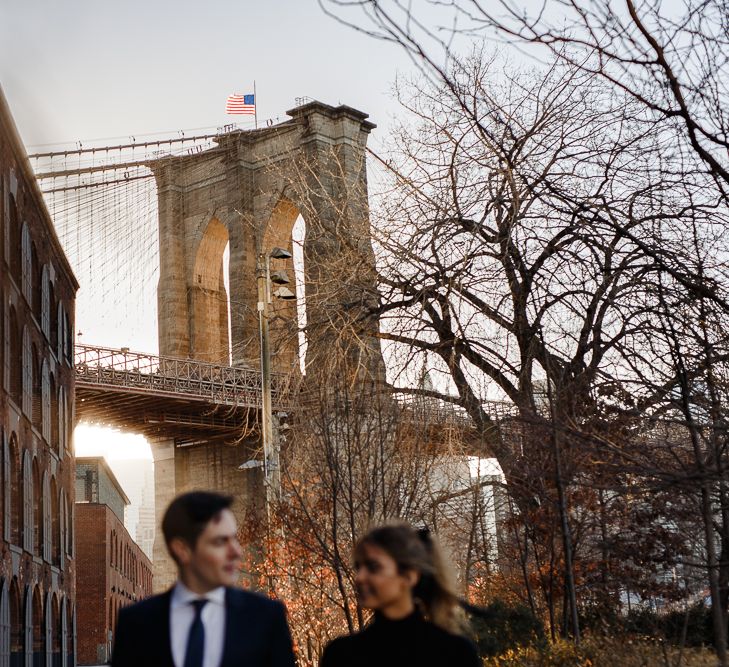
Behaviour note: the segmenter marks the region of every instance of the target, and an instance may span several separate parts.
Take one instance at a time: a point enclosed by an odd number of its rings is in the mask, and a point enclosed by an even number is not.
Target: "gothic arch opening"
[[[216,218],[212,218],[208,224],[199,243],[194,262],[192,280],[188,294],[191,315],[190,354],[193,358],[228,365],[230,361],[228,298],[224,273],[224,254],[229,241],[227,228]]]
[[[306,233],[306,224],[303,216],[299,215],[292,229],[292,247],[295,283],[298,333],[299,365],[301,373],[305,374],[305,362],[307,346],[306,333],[307,316],[306,311],[305,270],[304,244]]]
[[[296,299],[286,300],[272,297],[269,306],[269,322],[272,370],[287,373],[299,370],[299,314],[298,310],[299,294],[295,257],[288,259],[270,259],[270,271],[273,276],[278,272],[285,272],[290,282],[284,286],[296,295]],[[260,251],[267,256],[274,247],[280,247],[294,254],[294,229],[300,219],[299,231],[303,221],[299,208],[289,199],[282,196],[273,208],[264,228]],[[272,293],[278,288],[274,281],[269,287]],[[303,248],[303,235],[300,241]]]

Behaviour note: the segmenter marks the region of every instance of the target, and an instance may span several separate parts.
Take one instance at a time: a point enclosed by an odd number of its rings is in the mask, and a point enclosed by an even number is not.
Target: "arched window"
[[[27,417],[32,420],[32,403],[33,381],[33,354],[31,338],[28,328],[24,326],[22,337],[22,410]]]
[[[21,611],[21,602],[17,579],[13,579],[10,589],[9,601],[10,623],[10,645],[11,665],[23,665],[25,656],[24,645],[24,630],[23,617]]]
[[[63,451],[67,448],[67,441],[66,402],[65,390],[63,386],[59,386],[58,391],[58,435],[59,433],[58,447],[59,455],[62,455]]]
[[[0,428],[0,513],[0,517],[2,524],[2,529],[0,532],[0,539],[9,541],[10,523],[9,508],[10,494],[9,473],[9,446],[4,429]]]
[[[33,527],[33,481],[32,462],[29,450],[24,450],[23,455],[23,514],[22,537],[23,548],[29,552],[33,551],[34,534]]]
[[[46,592],[44,604],[43,623],[43,640],[42,654],[45,660],[42,664],[51,665],[51,660],[53,641],[53,635],[54,621],[52,607],[52,597],[50,592]]]
[[[51,624],[52,632],[50,650],[51,648],[52,656],[51,664],[55,666],[61,665],[61,647],[62,625],[60,615],[60,610],[59,599],[54,592],[51,599]]]
[[[32,294],[33,282],[33,251],[30,231],[28,225],[24,222],[22,226],[21,235],[21,267],[22,273],[21,277],[22,293],[31,308],[33,304]]]
[[[10,360],[7,358],[9,343],[8,333],[9,319],[8,306],[3,296],[2,290],[0,288],[0,299],[3,305],[2,312],[0,315],[0,388],[9,392],[9,377],[10,369],[9,364]],[[0,266],[2,263],[2,258],[0,254]],[[3,178],[0,175],[0,184]]]
[[[23,636],[24,650],[27,660],[32,663],[33,657],[33,633],[34,607],[33,592],[31,586],[26,585],[25,590],[23,610],[24,619]]]
[[[0,243],[3,247],[3,251],[6,241],[6,235],[8,220],[8,190],[6,182],[6,179],[3,174],[0,174]],[[0,261],[5,257],[4,252],[0,252]]]
[[[43,606],[39,587],[35,585],[32,598],[32,627],[31,642],[33,657],[33,665],[40,665],[44,664],[45,635],[44,630]]]
[[[13,432],[8,441],[8,474],[6,478],[8,480],[8,484],[5,490],[5,494],[8,501],[7,513],[9,517],[9,530],[8,535],[10,543],[21,546],[21,527],[22,523],[21,519],[23,510],[23,489],[22,480],[20,472],[20,455],[16,436]]]
[[[75,555],[75,545],[74,530],[71,529],[67,531],[67,538],[69,545],[69,550],[68,552],[69,556],[73,558]],[[74,526],[75,513],[72,504],[69,508],[67,500],[66,499],[68,509],[67,514],[69,518],[69,526]],[[74,611],[74,623],[75,621],[75,609]]]
[[[49,442],[51,445],[52,449],[60,454],[59,442],[58,419],[58,393],[56,387],[55,378],[53,373],[49,372],[49,379],[48,386],[50,401],[49,419],[50,437]]]
[[[62,541],[65,554],[71,557],[73,548],[72,537],[73,532],[72,527],[72,517],[70,513],[67,496],[65,490],[63,490],[61,500],[64,519],[64,538]]]
[[[51,377],[48,362],[44,359],[42,363],[41,377],[42,376],[41,386],[42,402],[41,406],[42,420],[42,434],[47,443],[52,444],[52,435],[51,431],[52,413],[51,406],[52,388]]]
[[[44,265],[42,269],[41,278],[41,328],[47,340],[50,340],[51,336],[50,319],[51,321],[51,292],[50,275],[48,265]]]
[[[53,350],[56,351],[57,347],[58,334],[57,329],[57,309],[55,291],[53,282],[49,279],[48,283],[49,303],[49,334],[48,339]]]
[[[66,336],[64,344],[65,359],[69,366],[73,366],[73,356],[74,352],[73,341],[73,331],[71,327],[70,320],[68,313],[64,311],[65,323],[65,330]]]
[[[55,565],[60,566],[61,542],[60,526],[61,522],[60,501],[55,477],[51,477],[50,488],[50,495],[51,537],[50,541],[51,545],[51,562]]]
[[[65,310],[62,302],[59,301],[57,308],[57,327],[56,325],[57,333],[57,357],[59,362],[62,362],[64,351],[64,341],[66,337],[66,333],[65,329],[66,323]]]
[[[51,548],[52,544],[51,535],[51,494],[49,477],[47,471],[44,471],[43,475],[42,490],[42,494],[40,499],[42,527],[40,552],[46,562],[51,562]]]
[[[58,509],[61,514],[58,529],[58,565],[62,570],[66,564],[66,533],[68,526],[68,510],[64,501],[64,495],[62,489],[58,498]]]
[[[42,429],[42,381],[40,359],[37,346],[33,342],[31,346],[32,366],[32,379],[33,383],[32,410],[31,416],[33,425],[38,429]]]
[[[5,579],[0,579],[0,666],[5,667],[10,666],[10,656],[11,652],[10,648],[11,620],[10,621],[9,582]]]
[[[42,287],[42,267],[39,261],[35,243],[31,240],[32,275],[31,290],[32,302],[31,300],[32,311],[37,321],[40,323],[42,316],[42,301],[41,297]]]
[[[3,349],[2,382],[2,387],[6,392],[11,392],[12,359],[11,352],[12,333],[10,328],[11,320],[11,308],[4,298],[3,301],[3,330],[2,345]]]
[[[58,664],[64,667],[70,664],[67,660],[69,641],[69,632],[70,624],[68,620],[68,607],[67,598],[64,596],[61,601],[60,610],[60,644],[61,660]]]
[[[64,390],[63,412],[64,414],[64,423],[63,446],[64,451],[70,452],[71,446],[71,433],[72,425],[70,419],[68,396]]]
[[[10,395],[17,405],[21,406],[22,396],[22,383],[23,361],[21,350],[21,336],[15,306],[10,306],[8,313],[8,319],[5,356],[8,378],[8,384]]]
[[[20,244],[20,233],[17,209],[17,203],[16,198],[11,190],[8,196],[9,203],[8,244],[7,246],[10,263],[10,272],[18,285],[21,273],[21,257],[18,251]]]
[[[74,606],[70,601],[67,606],[68,626],[68,631],[69,637],[66,662],[67,667],[74,667],[76,664],[76,652],[77,630],[77,617],[75,605]]]
[[[33,554],[37,556],[44,556],[42,551],[44,526],[43,515],[43,505],[42,501],[43,489],[39,470],[38,459],[34,457],[32,464],[32,489],[33,493],[32,502],[33,532],[32,549]]]

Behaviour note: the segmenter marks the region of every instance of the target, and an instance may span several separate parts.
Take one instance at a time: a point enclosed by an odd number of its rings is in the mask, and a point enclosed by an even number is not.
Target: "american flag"
[[[242,95],[238,94],[228,95],[226,106],[226,114],[232,115],[235,114],[242,114],[255,115],[255,103],[254,94],[250,94]]]

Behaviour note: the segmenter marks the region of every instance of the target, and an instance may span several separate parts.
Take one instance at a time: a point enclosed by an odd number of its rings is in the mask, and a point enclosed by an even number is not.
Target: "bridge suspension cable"
[[[223,128],[219,128],[216,133],[210,134],[187,136],[173,137],[140,142],[135,141],[124,144],[99,146],[95,146],[88,148],[80,148],[74,149],[35,153],[27,156],[32,160],[62,156],[66,157],[75,155],[127,150],[128,149],[146,148],[154,146],[170,145],[180,143],[201,141],[214,138],[223,134],[228,127],[237,129],[237,126],[226,126]],[[233,131],[231,128],[226,131]]]
[[[81,285],[77,302],[77,320],[80,329],[97,338],[122,345],[132,344],[150,349],[156,348],[156,286],[158,270],[157,192],[150,164],[163,158],[189,155],[216,150],[215,138],[225,133],[240,131],[236,125],[229,125],[212,132],[198,133],[181,131],[175,136],[164,136],[105,145],[78,142],[77,146],[36,152],[29,156],[59,237]]]

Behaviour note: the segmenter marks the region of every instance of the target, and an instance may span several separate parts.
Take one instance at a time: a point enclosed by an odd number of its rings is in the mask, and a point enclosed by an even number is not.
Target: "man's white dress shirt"
[[[208,603],[203,608],[201,614],[205,635],[203,667],[219,667],[223,656],[226,614],[225,605],[225,587],[219,587],[203,595],[199,595],[189,590],[182,582],[178,580],[171,594],[170,609],[170,637],[173,660],[176,667],[184,667],[185,655],[189,633],[195,614],[194,606],[190,603],[197,599],[207,599]]]

